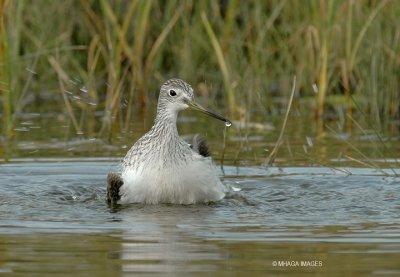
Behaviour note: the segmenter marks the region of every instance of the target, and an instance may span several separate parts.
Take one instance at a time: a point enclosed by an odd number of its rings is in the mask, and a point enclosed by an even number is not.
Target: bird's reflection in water
[[[128,272],[165,272],[188,271],[192,272],[203,271],[212,271],[217,270],[217,265],[216,261],[224,259],[225,255],[217,245],[193,238],[193,235],[187,233],[187,229],[192,230],[198,225],[204,225],[211,213],[215,212],[211,206],[201,205],[191,205],[187,206],[173,205],[144,206],[138,205],[131,205],[126,207],[114,207],[113,211],[117,212],[122,220],[132,227],[121,233],[121,250],[118,259],[122,260],[121,271]]]

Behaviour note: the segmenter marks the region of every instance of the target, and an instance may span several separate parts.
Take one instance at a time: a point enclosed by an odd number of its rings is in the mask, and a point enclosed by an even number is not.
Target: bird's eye
[[[177,94],[175,90],[169,90],[169,95],[172,96],[176,96]]]

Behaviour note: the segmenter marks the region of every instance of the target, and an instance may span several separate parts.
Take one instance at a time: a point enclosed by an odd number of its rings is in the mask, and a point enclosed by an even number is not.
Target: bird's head
[[[228,127],[231,123],[230,121],[222,116],[203,107],[195,102],[193,90],[191,86],[184,81],[180,79],[168,79],[161,87],[158,105],[169,112],[177,114],[179,111],[184,110],[190,108],[201,112],[215,118],[225,122]]]

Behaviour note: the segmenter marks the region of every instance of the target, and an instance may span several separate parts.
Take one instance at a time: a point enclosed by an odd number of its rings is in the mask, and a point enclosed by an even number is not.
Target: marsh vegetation
[[[0,254],[0,273],[25,272],[41,274],[85,272],[95,274],[188,272],[239,273],[322,273],[356,275],[388,273],[399,274],[400,239],[399,234],[400,158],[400,2],[392,0],[309,0],[230,1],[84,0],[0,0]],[[189,138],[198,132],[207,138],[224,183],[243,189],[209,205],[135,205],[110,209],[106,204],[106,173],[118,170],[117,165],[130,146],[152,126],[160,84],[172,77],[179,77],[192,84],[199,103],[229,117],[233,123],[231,128],[194,112],[185,111],[178,117],[180,134]],[[273,261],[280,260],[317,260],[324,265],[317,268],[273,267]]]
[[[258,150],[248,155],[243,151],[230,155],[231,160],[248,160],[250,156],[261,162],[278,137],[278,133],[266,134],[271,128],[280,129],[289,97],[293,76],[298,78],[287,130],[281,148],[284,153],[292,152],[289,145],[297,145],[301,154],[291,158],[302,160],[308,153],[301,149],[310,144],[323,145],[325,139],[334,139],[346,149],[353,149],[347,142],[340,141],[362,136],[373,139],[372,158],[390,157],[393,151],[391,140],[399,135],[400,98],[398,77],[399,73],[400,5],[393,1],[249,1],[243,3],[239,1],[95,1],[14,1],[2,0],[0,6],[1,20],[0,73],[2,145],[1,155],[7,158],[35,154],[22,151],[16,142],[30,140],[42,142],[99,139],[110,145],[130,145],[136,131],[139,135],[150,124],[160,84],[169,77],[178,76],[192,84],[201,102],[231,117],[239,128],[228,131],[227,144],[242,149]],[[338,151],[345,156],[368,163],[363,155]],[[201,121],[186,127],[191,132],[201,131]],[[249,144],[249,139],[262,135],[257,146]],[[353,147],[362,148],[361,143],[352,143]],[[221,147],[216,143],[215,152],[221,152]],[[304,131],[304,121],[308,125]],[[212,141],[214,131],[209,136]]]

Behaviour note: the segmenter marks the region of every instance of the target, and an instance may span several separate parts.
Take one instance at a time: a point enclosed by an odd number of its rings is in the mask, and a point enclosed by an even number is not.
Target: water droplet
[[[75,85],[79,84],[75,81],[71,79],[70,78],[69,82],[74,85]]]
[[[311,138],[307,136],[306,139],[307,143],[309,147],[313,147],[313,142],[312,138]]]
[[[25,127],[17,127],[19,128],[14,128],[14,131],[22,132],[26,132],[30,131],[29,128]]]
[[[315,94],[319,93],[318,92],[318,87],[315,83],[311,85],[313,86],[312,87]]]
[[[127,107],[128,105],[128,101],[125,97],[122,101],[121,106],[123,108]]]
[[[88,91],[88,89],[84,86],[80,88],[80,91],[84,93],[87,93]]]
[[[37,74],[34,70],[27,67],[25,69],[29,72],[34,75],[38,75]]]
[[[225,121],[225,126],[227,127],[229,127],[233,124],[229,121]]]

